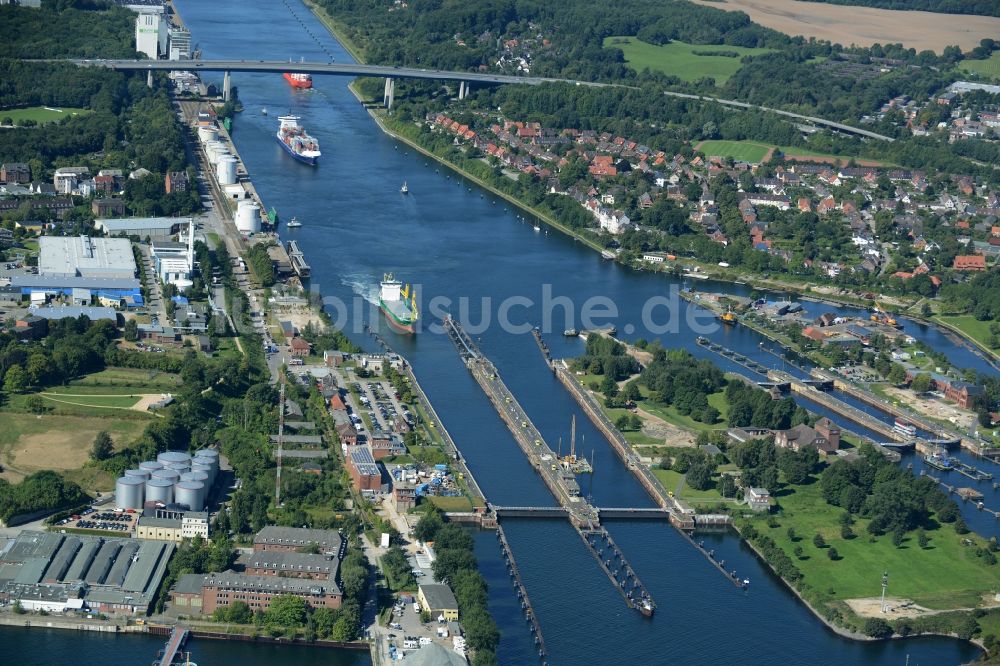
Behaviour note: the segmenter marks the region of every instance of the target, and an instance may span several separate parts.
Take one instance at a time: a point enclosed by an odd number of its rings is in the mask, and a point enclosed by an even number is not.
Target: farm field
[[[963,60],[958,66],[960,70],[978,75],[983,77],[1000,80],[1000,52],[993,52],[990,58],[983,60]]]
[[[94,438],[99,431],[106,430],[119,448],[134,441],[146,426],[146,419],[114,419],[105,415],[73,416],[52,414],[42,415],[14,413],[5,411],[1,414],[4,426],[0,431],[0,460],[4,468],[3,477],[10,479],[19,479],[28,474],[44,469],[59,471],[78,470],[87,461]]]
[[[983,38],[995,38],[1000,32],[1000,18],[913,11],[906,11],[783,0],[693,0],[698,4],[721,10],[745,12],[754,22],[792,36],[802,35],[845,45],[869,46],[873,44],[901,43],[918,51],[928,49],[940,54],[947,45],[960,45],[964,51],[976,47]]]
[[[0,110],[0,121],[9,118],[15,125],[18,121],[25,120],[31,120],[41,124],[56,122],[68,117],[75,115],[86,115],[92,113],[90,109],[72,108],[34,107],[29,108]]]
[[[716,84],[721,86],[734,73],[741,67],[741,58],[748,55],[757,55],[770,52],[770,49],[741,47],[725,45],[694,45],[676,41],[660,46],[643,42],[635,37],[623,36],[605,37],[604,48],[621,48],[630,67],[637,71],[648,69],[675,76],[685,81],[694,81],[707,77],[715,79]],[[737,53],[737,57],[726,55],[699,55],[706,52],[719,53]]]

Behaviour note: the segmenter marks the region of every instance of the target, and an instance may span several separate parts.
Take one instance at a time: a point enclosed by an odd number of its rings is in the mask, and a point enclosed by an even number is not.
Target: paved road
[[[167,316],[166,308],[160,283],[153,264],[150,253],[151,249],[149,245],[141,242],[138,246],[142,255],[143,271],[146,278],[146,282],[147,292],[149,299],[146,305],[152,315],[157,317],[160,324],[165,325],[169,324],[169,320]]]
[[[211,60],[161,61],[151,60],[77,60],[69,61],[84,67],[102,67],[124,71],[224,71],[267,72],[282,73],[290,70],[304,73],[326,75],[381,77],[474,82],[493,85],[500,84],[537,85],[544,83],[567,83],[597,87],[606,87],[615,85],[567,79],[503,75],[488,73],[454,71],[351,63],[287,62],[283,61]]]

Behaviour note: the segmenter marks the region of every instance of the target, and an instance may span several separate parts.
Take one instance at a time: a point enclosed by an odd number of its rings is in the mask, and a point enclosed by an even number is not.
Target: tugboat
[[[954,463],[951,457],[942,451],[937,451],[933,453],[925,455],[923,460],[925,464],[941,471],[951,471],[954,467]]]

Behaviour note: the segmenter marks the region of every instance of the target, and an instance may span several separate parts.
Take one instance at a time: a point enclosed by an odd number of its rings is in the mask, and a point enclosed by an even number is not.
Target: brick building
[[[244,563],[245,567],[244,572],[249,575],[268,576],[278,576],[292,578],[304,578],[322,580],[336,577],[339,562],[339,558],[334,555],[316,554],[280,551],[255,551],[246,557]]]
[[[339,532],[332,530],[309,529],[279,526],[267,526],[255,535],[253,547],[254,551],[297,552],[301,549],[315,544],[321,553],[341,554],[344,542]]]

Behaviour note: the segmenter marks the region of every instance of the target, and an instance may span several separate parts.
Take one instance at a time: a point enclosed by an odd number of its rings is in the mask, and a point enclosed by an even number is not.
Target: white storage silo
[[[145,482],[142,478],[123,476],[116,481],[115,499],[117,508],[126,509],[142,509],[143,504],[144,488]]]
[[[260,206],[254,201],[243,200],[238,203],[238,207],[236,217],[236,227],[240,232],[245,234],[258,233],[261,228]]]
[[[201,496],[201,503],[203,506],[207,505],[209,492],[210,492],[211,482],[208,474],[201,471],[193,471],[182,474],[181,481],[184,482],[197,482],[203,485]]]
[[[145,487],[146,501],[158,501],[164,504],[168,504],[173,501],[174,491],[174,481],[169,479],[153,477],[146,482]]]
[[[216,141],[206,144],[206,151],[209,162],[213,166],[217,164],[221,155],[228,152],[226,147],[222,142]]]
[[[218,140],[218,128],[211,126],[203,126],[198,129],[199,140],[204,144]]]
[[[180,451],[171,450],[159,453],[157,457],[157,461],[164,465],[170,462],[188,462],[192,459],[188,453]]]
[[[217,177],[220,185],[231,185],[237,183],[237,161],[235,157],[227,154],[220,157],[217,167]]]
[[[151,473],[158,470],[163,468],[162,462],[154,461],[145,461],[140,463],[138,467]]]
[[[207,478],[206,485],[210,487],[214,484],[215,479],[217,475],[217,471],[212,463],[200,462],[201,459],[195,458],[192,462],[191,469],[191,473],[195,473],[200,472],[206,474]]]
[[[124,474],[125,477],[131,477],[140,478],[144,481],[150,477],[151,471],[139,468],[135,469],[126,470]]]
[[[178,481],[180,477],[180,471],[165,468],[165,469],[158,470],[152,473],[151,479],[166,479],[172,483]]]
[[[176,470],[181,473],[185,472],[190,471],[190,461],[170,461],[164,463],[164,468]]]
[[[194,458],[200,458],[218,461],[219,457],[219,453],[218,450],[210,448],[206,448],[197,450],[194,454]]]
[[[196,481],[178,481],[174,486],[174,502],[181,505],[186,505],[192,511],[201,511],[204,505],[203,498],[205,487],[203,483]]]

